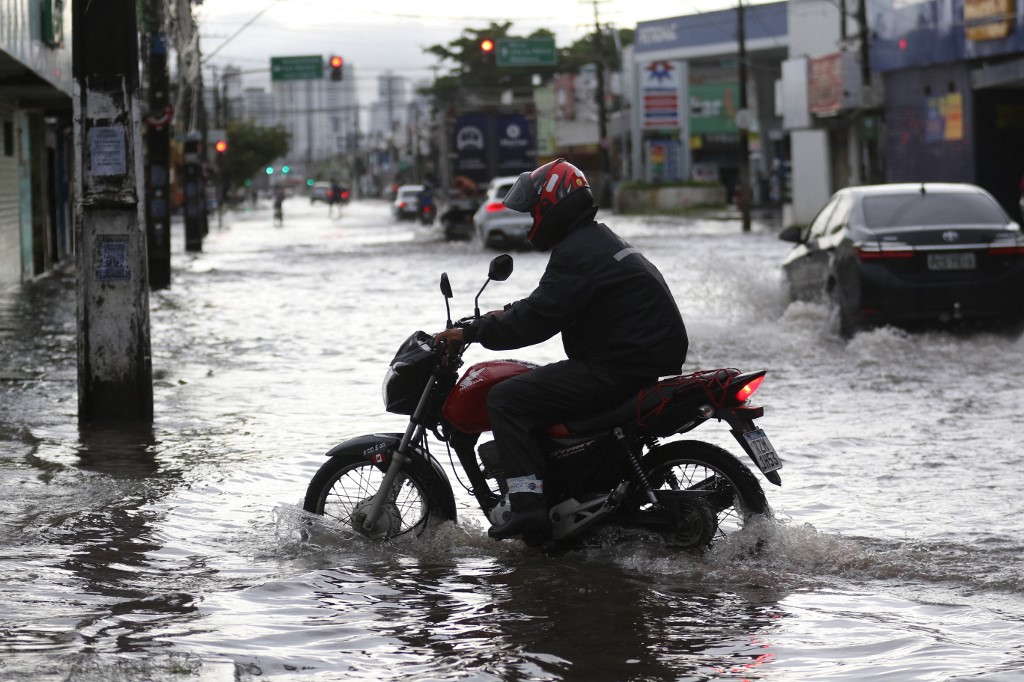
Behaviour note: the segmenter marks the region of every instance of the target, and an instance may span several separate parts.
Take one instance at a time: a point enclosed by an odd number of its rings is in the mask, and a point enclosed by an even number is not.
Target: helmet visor
[[[535,181],[531,178],[532,172],[522,172],[505,197],[502,203],[509,209],[520,212],[528,212],[539,200],[544,179],[540,177]]]

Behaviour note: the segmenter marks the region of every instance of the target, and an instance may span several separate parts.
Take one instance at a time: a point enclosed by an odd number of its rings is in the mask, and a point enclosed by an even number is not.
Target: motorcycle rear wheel
[[[683,530],[674,537],[670,533],[667,539],[671,542],[676,539],[681,546],[692,547],[698,545],[709,546],[742,529],[752,517],[769,513],[769,507],[762,488],[751,470],[729,452],[717,446],[699,441],[679,441],[657,446],[643,458],[642,463],[654,490],[699,491],[711,491],[711,508],[714,518],[707,518],[704,528]]]
[[[439,494],[429,477],[420,475],[412,463],[408,463],[396,480],[377,520],[369,531],[362,525],[371,501],[383,481],[385,470],[358,454],[333,456],[324,463],[314,476],[307,489],[303,507],[305,511],[325,517],[334,525],[375,540],[387,540],[406,534],[417,536],[423,533],[431,520],[445,520],[442,505],[436,503]]]

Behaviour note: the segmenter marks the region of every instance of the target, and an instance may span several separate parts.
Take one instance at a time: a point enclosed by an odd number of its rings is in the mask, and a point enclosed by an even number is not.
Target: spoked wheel
[[[385,471],[359,455],[333,457],[324,464],[312,479],[307,491],[304,503],[305,511],[324,516],[336,525],[372,539],[383,540],[410,533],[418,535],[425,530],[435,506],[431,501],[436,498],[429,482],[422,480],[413,471],[402,471],[396,480],[379,516],[369,529],[365,527],[366,515],[373,498],[383,481]]]
[[[768,513],[769,509],[762,488],[752,472],[731,453],[714,445],[697,441],[681,441],[658,446],[644,458],[642,464],[655,491],[665,491],[662,496],[673,520],[670,528],[664,535],[670,544],[684,548],[708,547],[744,527],[754,516]],[[634,515],[667,514],[637,497],[640,508],[633,511]]]

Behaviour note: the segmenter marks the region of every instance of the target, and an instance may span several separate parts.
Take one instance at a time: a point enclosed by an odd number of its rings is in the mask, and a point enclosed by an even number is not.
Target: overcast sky
[[[512,21],[514,34],[526,35],[541,27],[555,31],[557,46],[564,47],[594,26],[594,2],[578,0],[482,0],[477,2],[389,0],[207,0],[194,8],[200,27],[202,52],[208,64],[222,67],[231,64],[243,69],[245,86],[269,86],[269,57],[340,54],[355,68],[361,105],[376,100],[376,77],[388,70],[414,80],[429,79],[437,60],[423,52],[424,47],[457,39],[465,27],[484,28],[490,21]],[[603,0],[597,4],[601,23],[634,29],[637,22],[717,10],[735,5],[727,0]]]

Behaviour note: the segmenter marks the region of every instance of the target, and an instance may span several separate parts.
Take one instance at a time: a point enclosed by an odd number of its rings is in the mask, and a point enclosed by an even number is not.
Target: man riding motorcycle
[[[542,534],[551,527],[543,491],[545,459],[532,438],[544,426],[595,412],[617,404],[661,376],[680,373],[688,347],[688,338],[680,312],[662,275],[643,255],[594,218],[598,210],[584,173],[562,158],[520,175],[502,203],[510,209],[531,214],[534,220],[527,239],[538,250],[552,249],[548,264],[536,289],[528,297],[482,317],[465,327],[448,329],[435,335],[434,343],[458,344],[476,342],[491,350],[509,350],[540,343],[561,332],[567,359],[540,367],[497,384],[488,394],[487,405],[498,453],[508,477],[511,517],[487,531],[493,539],[506,539],[528,532]]]

